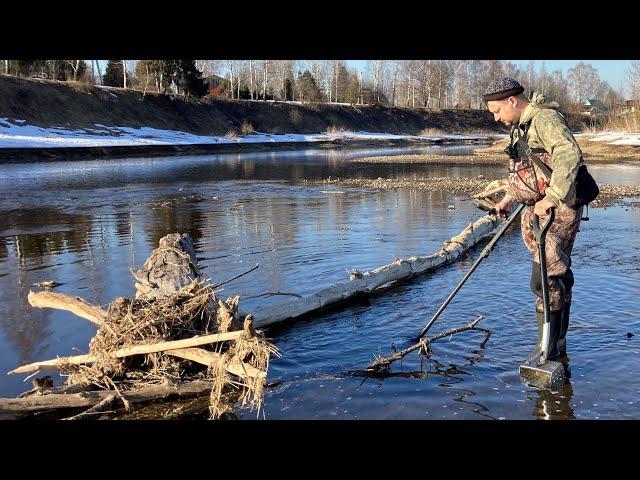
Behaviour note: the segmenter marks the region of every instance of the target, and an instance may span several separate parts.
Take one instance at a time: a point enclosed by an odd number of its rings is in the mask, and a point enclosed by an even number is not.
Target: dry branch
[[[105,414],[108,409],[115,405],[116,401],[116,395],[110,395],[105,398],[92,407],[76,415],[69,417],[63,419],[66,420],[79,420],[94,419],[97,417],[95,415]]]
[[[141,345],[119,349],[110,354],[117,358],[123,358],[134,355],[155,353],[170,350],[174,350],[230,340],[236,340],[242,337],[244,331],[236,331],[220,334],[214,334],[180,340]],[[80,356],[62,357],[55,359],[37,362],[19,367],[9,372],[10,375],[27,373],[43,369],[51,368],[55,369],[70,365],[77,365],[95,362],[98,359],[93,355],[78,355]]]
[[[402,358],[411,352],[419,348],[425,350],[428,345],[436,340],[469,330],[474,329],[483,318],[482,314],[473,321],[464,327],[459,327],[447,330],[433,336],[421,340],[415,344],[407,348],[388,357],[382,357],[378,358],[366,368],[362,371],[356,373],[375,373],[387,370],[393,362]]]
[[[99,307],[91,304],[79,297],[60,293],[56,293],[44,291],[40,292],[34,292],[30,291],[28,295],[28,300],[31,306],[38,308],[53,308],[68,311],[80,317],[88,320],[99,326],[103,324],[107,317],[107,312]]]
[[[222,354],[201,349],[193,348],[185,348],[178,350],[169,350],[165,351],[166,354],[193,361],[209,367],[214,367],[222,360]],[[240,360],[234,356],[229,364],[225,366],[228,372],[242,378],[266,378],[266,371],[258,369]]]

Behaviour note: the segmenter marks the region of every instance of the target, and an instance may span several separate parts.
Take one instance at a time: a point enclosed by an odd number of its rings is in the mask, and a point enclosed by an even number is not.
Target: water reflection
[[[0,211],[0,233],[5,243],[7,239],[14,244],[19,259],[26,258],[34,259],[37,263],[45,255],[58,253],[64,250],[79,251],[83,249],[92,228],[92,217],[88,215],[67,213],[53,207],[44,207],[40,208],[28,208],[17,210]]]
[[[527,398],[535,400],[535,407],[533,412],[533,416],[542,420],[551,420],[558,419],[563,420],[572,419],[576,419],[571,403],[573,396],[573,385],[568,381],[559,391],[541,390],[535,390],[531,391],[527,394]]]

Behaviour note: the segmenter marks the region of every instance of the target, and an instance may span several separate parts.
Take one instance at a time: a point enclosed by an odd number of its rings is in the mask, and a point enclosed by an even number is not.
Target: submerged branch
[[[480,314],[474,321],[463,327],[459,327],[447,330],[433,336],[421,340],[415,344],[407,348],[388,357],[381,357],[377,359],[362,371],[350,372],[354,375],[365,373],[370,373],[369,374],[381,372],[389,369],[390,365],[395,361],[401,359],[409,353],[418,349],[426,350],[427,345],[438,339],[473,329],[484,317]]]

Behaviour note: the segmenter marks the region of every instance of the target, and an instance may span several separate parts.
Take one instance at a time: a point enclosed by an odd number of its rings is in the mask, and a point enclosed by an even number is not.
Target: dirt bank
[[[18,78],[0,74],[0,116],[25,120],[29,124],[45,127],[56,126],[71,128],[93,128],[95,123],[110,126],[149,127],[182,131],[202,135],[224,135],[232,131],[238,133],[244,122],[250,123],[254,130],[270,134],[323,132],[331,128],[340,128],[348,130],[418,135],[425,129],[450,133],[463,132],[502,132],[505,128],[493,122],[490,112],[483,110],[438,110],[392,108],[371,105],[359,106],[320,104],[307,104],[220,100],[193,102],[151,92],[143,96],[142,92],[113,88],[108,90],[75,82],[58,82]]]

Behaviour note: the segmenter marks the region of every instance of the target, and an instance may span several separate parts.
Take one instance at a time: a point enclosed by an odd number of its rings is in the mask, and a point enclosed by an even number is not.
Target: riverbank
[[[579,134],[575,136],[587,164],[608,164],[625,162],[640,163],[640,140],[637,145],[633,143],[637,134],[628,134],[620,133],[614,136],[606,132],[596,134]],[[504,149],[508,144],[509,140],[506,136],[496,141],[489,147],[477,147],[470,155],[449,155],[429,154],[365,157],[354,160],[361,163],[417,163],[455,165],[483,164],[492,165],[506,165],[507,158]],[[616,142],[630,142],[620,144]]]
[[[14,136],[11,143],[2,135],[0,126],[0,163],[72,160],[84,160],[98,158],[147,157],[158,156],[216,154],[255,152],[279,150],[346,148],[402,147],[447,144],[470,144],[489,141],[498,137],[485,135],[461,135],[419,136],[342,132],[336,134],[296,135],[252,135],[241,137],[214,137],[195,139],[206,143],[173,143],[159,144],[92,145],[93,139],[73,139],[76,145],[84,140],[85,146],[24,146],[34,144],[47,145],[48,137],[43,136],[26,139],[21,145]],[[64,144],[67,138],[56,138],[58,145]],[[14,143],[20,146],[11,147],[5,146]],[[5,140],[3,149],[1,140]]]
[[[505,127],[492,121],[492,115],[486,110],[404,108],[375,105],[350,105],[321,103],[273,102],[242,100],[223,100],[216,97],[206,97],[199,100],[189,100],[171,95],[109,87],[87,85],[76,82],[59,82],[37,79],[29,79],[0,75],[0,118],[14,119],[18,122],[43,128],[50,127],[92,131],[97,128],[118,128],[171,130],[195,135],[210,136],[240,135],[258,131],[273,135],[292,134],[308,134],[338,130],[380,132],[409,135],[421,135],[426,131],[439,133],[502,133]]]
[[[415,177],[411,179],[386,178],[368,179],[359,178],[339,179],[327,179],[321,182],[306,182],[310,184],[321,184],[351,187],[367,188],[385,190],[402,189],[435,192],[444,192],[453,194],[458,196],[470,198],[485,189],[493,181],[483,178],[464,178],[442,177]],[[634,185],[620,185],[604,184],[599,186],[600,192],[598,198],[588,205],[592,207],[609,207],[622,204],[635,207],[640,206],[640,200],[630,201],[625,200],[634,197],[640,197],[640,186]],[[329,189],[326,193],[332,193]]]

